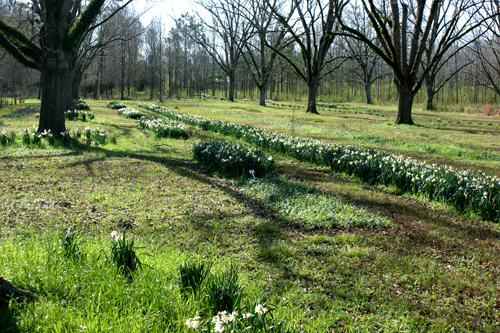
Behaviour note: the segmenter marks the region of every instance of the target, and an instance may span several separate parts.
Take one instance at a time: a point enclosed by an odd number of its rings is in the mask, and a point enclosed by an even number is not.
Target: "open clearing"
[[[88,101],[95,118],[86,122],[66,121],[67,129],[99,127],[116,137],[118,143],[74,148],[26,148],[19,143],[0,149],[0,275],[19,287],[40,295],[37,301],[0,310],[0,331],[189,331],[185,321],[197,315],[208,319],[204,297],[187,300],[182,297],[177,283],[179,266],[187,257],[213,262],[213,275],[220,274],[232,264],[237,267],[244,294],[243,304],[264,304],[271,309],[276,323],[282,322],[292,331],[321,332],[357,332],[500,331],[500,229],[497,223],[483,221],[473,214],[461,214],[453,208],[413,195],[402,194],[395,188],[364,184],[358,179],[272,152],[279,178],[296,186],[315,188],[325,195],[348,204],[361,217],[374,214],[389,222],[374,228],[336,224],[310,228],[271,203],[266,197],[236,181],[221,178],[192,160],[192,143],[207,139],[238,140],[190,126],[190,139],[160,139],[139,127],[137,120],[120,118],[117,111],[106,109],[105,101]],[[487,175],[500,176],[500,118],[477,114],[414,112],[415,126],[396,126],[394,108],[340,104],[333,107],[320,107],[320,115],[306,115],[298,104],[283,102],[264,108],[250,101],[229,102],[216,100],[174,100],[161,104],[170,109],[253,126],[290,135],[306,136],[340,144],[373,148],[459,169],[483,170]],[[130,282],[118,276],[108,263],[110,235],[113,230],[126,230],[127,236],[135,239],[144,268]],[[62,256],[58,236],[70,226],[78,231],[85,259],[76,263]],[[21,116],[0,117],[0,130],[20,132],[37,124],[36,113],[27,112]],[[1,109],[0,115],[12,114],[15,109]],[[137,107],[137,102],[126,102],[127,106],[150,112]],[[36,105],[36,101],[28,100],[25,105]]]

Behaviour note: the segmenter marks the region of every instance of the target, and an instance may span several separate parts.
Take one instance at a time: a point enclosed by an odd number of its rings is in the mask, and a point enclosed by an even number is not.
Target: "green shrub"
[[[268,156],[261,151],[255,148],[243,145],[230,143],[225,141],[214,141],[210,140],[193,145],[192,149],[195,160],[215,172],[224,177],[261,177],[274,173],[276,168],[274,161],[272,156]]]
[[[108,103],[107,104],[107,108],[112,109],[119,109],[126,108],[126,105],[124,103],[117,101],[112,101]]]

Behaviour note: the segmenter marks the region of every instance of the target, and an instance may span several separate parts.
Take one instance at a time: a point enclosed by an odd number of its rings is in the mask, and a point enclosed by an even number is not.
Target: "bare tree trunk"
[[[79,94],[80,90],[80,87],[82,78],[80,75],[76,74],[72,81],[72,100],[77,99],[81,96]]]
[[[124,100],[125,85],[125,55],[123,52],[121,60],[121,71],[120,90],[120,99],[123,100]]]
[[[229,85],[228,100],[234,102],[235,88],[235,86],[236,76],[234,72],[230,72],[229,74],[228,72],[229,80]]]
[[[61,133],[66,131],[65,124],[65,119],[64,112],[73,108],[73,100],[72,96],[73,85],[71,72],[69,66],[59,63],[53,64],[50,69],[46,65],[42,70],[42,97],[38,131],[42,132],[49,129],[57,138]]]
[[[319,114],[316,107],[316,101],[318,93],[319,87],[319,83],[317,79],[313,79],[311,83],[312,84],[308,84],[308,101],[307,108],[306,112],[308,113]]]
[[[397,87],[398,97],[398,110],[396,124],[404,124],[413,125],[412,116],[411,114],[413,101],[413,94],[410,88],[406,86],[400,86],[398,83]]]
[[[434,86],[432,81],[431,78],[426,78],[425,85],[426,83],[426,91],[427,99],[426,106],[426,110],[434,110],[435,108],[433,103],[434,95],[435,95]]]
[[[262,86],[259,87],[259,105],[262,106],[266,106],[266,97],[267,87],[268,85],[266,81]]]
[[[366,82],[364,85],[365,93],[366,103],[368,104],[372,104],[371,95],[371,83]]]

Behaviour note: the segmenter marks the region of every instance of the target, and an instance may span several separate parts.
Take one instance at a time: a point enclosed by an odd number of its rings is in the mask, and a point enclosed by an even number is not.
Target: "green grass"
[[[452,209],[446,209],[384,187],[365,185],[358,180],[273,153],[279,176],[248,183],[220,179],[192,160],[191,144],[208,139],[228,139],[224,136],[192,128],[189,140],[157,138],[149,132],[141,130],[136,120],[121,118],[116,111],[106,109],[106,101],[89,101],[96,118],[85,123],[67,122],[70,130],[99,127],[117,137],[117,144],[81,146],[72,149],[30,148],[17,144],[0,148],[0,274],[18,287],[37,293],[41,298],[33,302],[0,310],[0,331],[69,331],[73,330],[142,332],[151,331],[187,332],[186,320],[198,316],[211,321],[210,307],[203,291],[186,299],[179,284],[181,263],[191,259],[213,263],[210,273],[219,278],[235,266],[243,293],[240,304],[247,311],[254,310],[256,302],[270,308],[275,323],[307,332],[386,332],[499,331],[500,288],[497,278],[500,274],[500,229],[498,225],[463,217]],[[439,145],[471,143],[467,149],[495,151],[493,126],[477,126],[478,119],[485,124],[499,121],[482,116],[440,113],[442,128],[427,119],[434,114],[417,111],[416,119],[421,127],[389,126],[383,124],[395,114],[393,109],[381,108],[380,113],[358,110],[362,115],[352,113],[349,105],[323,111],[318,126],[399,140],[423,138]],[[135,240],[136,253],[142,264],[142,270],[136,270],[132,280],[120,275],[110,262],[111,252],[110,234],[116,229]],[[180,111],[244,123],[290,134],[290,129],[252,119],[197,108],[198,100],[176,100],[164,105]],[[261,110],[263,118],[281,120],[294,114],[292,108],[261,108],[256,103],[207,100],[202,104],[215,109],[228,109],[233,106]],[[480,167],[496,175],[496,162],[437,154],[435,161],[476,169]],[[30,128],[37,123],[36,113],[22,118],[2,118],[7,132]],[[70,227],[76,232],[78,259],[66,254],[60,235]],[[332,134],[296,130],[298,134],[339,142],[345,140]],[[414,147],[397,146],[389,148],[420,159],[429,156],[416,151]],[[359,223],[375,216],[383,222],[381,226]],[[201,284],[202,289],[211,284],[208,276]],[[362,145],[358,138],[344,141]],[[0,110],[1,115],[13,110]],[[466,131],[477,131],[469,136]]]
[[[306,185],[298,184],[284,179],[267,177],[253,181],[247,181],[242,188],[248,193],[258,198],[263,202],[271,206],[274,210],[282,215],[292,224],[296,225],[302,228],[347,227],[386,227],[391,225],[391,221],[378,215],[367,212],[345,202],[341,197],[319,191]]]

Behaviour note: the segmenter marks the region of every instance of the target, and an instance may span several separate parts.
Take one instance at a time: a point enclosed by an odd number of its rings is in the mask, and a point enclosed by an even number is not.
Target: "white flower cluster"
[[[185,324],[188,328],[196,330],[200,329],[204,323],[209,323],[213,325],[213,328],[211,332],[220,333],[225,332],[227,327],[227,332],[233,332],[235,328],[242,325],[244,328],[248,328],[248,320],[256,315],[250,312],[245,312],[239,313],[238,311],[234,311],[230,313],[226,311],[218,312],[218,313],[210,319],[205,321],[198,315],[192,318],[188,318],[185,322]],[[255,312],[261,318],[255,317],[259,320],[263,322],[264,319],[262,318],[269,310],[262,305],[257,303],[254,310]]]
[[[137,110],[133,108],[121,108],[123,109],[119,109],[118,112],[122,117],[127,118],[134,119],[138,119],[144,116],[144,113],[141,111]]]
[[[271,132],[247,125],[240,125],[219,120],[215,120],[196,115],[190,115],[151,104],[140,104],[139,106],[171,119],[204,129],[240,138],[249,143],[285,154],[303,161],[330,166],[334,171],[343,172],[354,175],[369,183],[379,183],[385,185],[393,185],[404,191],[423,194],[432,200],[439,200],[450,204],[461,210],[469,209],[487,220],[499,221],[500,215],[500,181],[495,177],[488,176],[483,173],[469,170],[463,171],[458,171],[448,166],[440,166],[373,150],[352,146],[344,146],[308,138],[290,136],[282,133]]]
[[[274,172],[275,166],[273,159],[254,147],[250,147],[243,145],[222,141],[204,141],[193,145],[193,153],[196,160],[202,164],[223,175],[223,176],[236,177],[246,174],[261,177],[267,174]],[[253,170],[252,174],[248,171]]]
[[[142,128],[147,129],[155,133],[157,137],[162,137],[181,138],[188,139],[189,135],[184,125],[172,120],[166,118],[154,117],[143,117],[139,119],[139,123]]]

